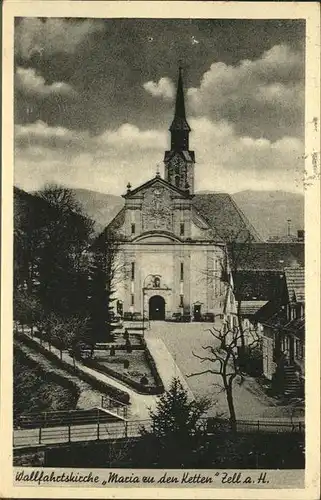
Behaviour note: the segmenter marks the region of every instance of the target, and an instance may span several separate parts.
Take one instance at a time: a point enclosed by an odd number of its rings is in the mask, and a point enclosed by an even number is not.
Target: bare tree
[[[239,333],[239,342],[244,351],[245,343],[245,333],[243,325],[242,310],[242,302],[244,296],[248,290],[248,283],[243,280],[240,271],[250,255],[254,238],[252,234],[246,229],[235,229],[229,228],[226,230],[222,229],[213,231],[213,237],[218,243],[221,248],[221,257],[218,262],[218,266],[214,265],[214,261],[216,257],[212,259],[208,268],[202,273],[206,280],[207,284],[214,281],[220,281],[223,286],[223,293],[225,296],[225,303],[227,303],[227,299],[230,294],[236,301],[236,314]]]
[[[234,327],[230,328],[226,322],[219,330],[214,326],[208,330],[215,341],[215,345],[207,345],[202,347],[206,354],[200,355],[194,352],[193,355],[200,360],[200,364],[206,362],[211,363],[210,367],[195,373],[187,375],[189,377],[199,376],[205,374],[211,374],[220,377],[220,383],[215,383],[221,390],[225,392],[229,411],[230,426],[232,431],[236,431],[236,415],[233,396],[233,385],[235,381],[241,384],[244,379],[241,366],[239,362],[238,345],[240,339],[242,335],[238,327]],[[253,348],[258,345],[258,338],[254,331],[249,330],[249,334],[253,338],[248,344],[248,348]]]

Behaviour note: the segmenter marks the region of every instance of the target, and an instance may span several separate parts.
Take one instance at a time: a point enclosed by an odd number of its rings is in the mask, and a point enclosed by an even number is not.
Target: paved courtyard
[[[202,345],[215,345],[215,339],[207,330],[211,325],[204,323],[185,323],[151,322],[149,330],[146,333],[146,338],[158,338],[162,340],[173,357],[180,371],[185,378],[187,383],[195,397],[207,396],[215,403],[210,412],[212,414],[219,412],[228,415],[228,410],[225,393],[217,385],[221,385],[221,377],[217,375],[208,374],[187,378],[188,374],[205,370],[209,368],[213,368],[213,364],[209,362],[202,362],[193,355],[192,351],[200,355],[206,352],[202,349]],[[277,407],[273,399],[267,397],[261,388],[254,379],[248,377],[240,386],[236,381],[234,384],[234,402],[238,420],[243,418],[268,417],[279,417],[284,416],[284,412],[281,408]]]

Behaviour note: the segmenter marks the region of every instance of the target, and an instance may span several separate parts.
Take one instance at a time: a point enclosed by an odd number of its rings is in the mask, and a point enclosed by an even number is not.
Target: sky
[[[164,150],[169,149],[170,137],[168,130],[173,116],[178,67],[182,64],[187,117],[191,127],[190,148],[196,152],[195,189],[234,193],[243,190],[283,190],[301,193],[304,164],[304,91],[305,25],[299,20],[95,19],[38,18],[16,18],[14,63],[15,77],[15,185],[29,191],[40,189],[46,183],[55,183],[119,195],[125,193],[128,181],[135,187],[155,176],[157,169],[163,172]]]

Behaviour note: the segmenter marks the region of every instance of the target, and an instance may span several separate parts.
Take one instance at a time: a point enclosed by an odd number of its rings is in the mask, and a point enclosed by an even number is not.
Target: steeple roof
[[[177,88],[175,108],[175,113],[173,121],[170,127],[170,131],[189,131],[191,130],[186,120],[185,105],[182,74],[182,69],[180,66],[179,70],[179,74]]]

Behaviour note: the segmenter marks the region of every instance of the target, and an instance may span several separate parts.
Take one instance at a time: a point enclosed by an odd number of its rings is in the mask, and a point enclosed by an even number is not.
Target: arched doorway
[[[152,320],[164,320],[165,318],[165,302],[164,298],[158,295],[157,295],[150,297],[149,304],[149,319]]]

